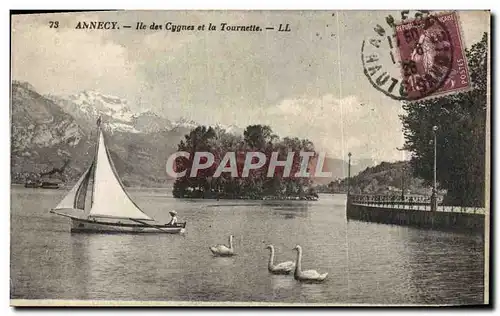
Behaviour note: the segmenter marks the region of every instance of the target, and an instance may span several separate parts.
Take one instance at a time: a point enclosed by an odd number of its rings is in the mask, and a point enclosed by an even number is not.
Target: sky
[[[12,16],[12,79],[30,82],[41,94],[68,95],[86,90],[94,90],[126,99],[134,111],[149,109],[171,120],[183,118],[210,125],[218,124],[244,127],[250,124],[267,124],[281,137],[290,136],[310,139],[318,151],[326,152],[329,157],[346,159],[348,151],[353,153],[353,159],[371,159],[375,161],[391,161],[408,159],[408,154],[399,150],[404,142],[399,114],[403,114],[400,102],[391,99],[372,87],[364,75],[361,60],[361,43],[372,37],[377,24],[384,25],[386,15],[401,16],[398,11],[123,11]],[[480,11],[460,11],[459,16],[463,41],[467,47],[480,40],[483,33],[489,31],[489,13]],[[217,25],[217,31],[199,31],[135,30],[136,22],[142,22],[148,26],[153,22],[164,26],[168,21],[178,25]],[[132,25],[132,29],[106,30],[87,30],[75,29],[79,21],[116,21],[120,25]],[[220,32],[220,23],[231,25],[246,25],[273,26],[275,30],[265,30],[261,32]],[[279,25],[289,24],[290,32],[276,32]],[[49,28],[49,21],[59,21],[58,28]]]

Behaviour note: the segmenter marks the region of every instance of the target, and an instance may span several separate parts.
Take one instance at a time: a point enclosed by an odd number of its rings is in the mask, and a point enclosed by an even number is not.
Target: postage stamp
[[[458,19],[456,12],[436,15],[431,15],[418,19],[405,21],[395,25],[402,76],[407,100],[418,100],[430,96],[436,96],[470,88],[470,80],[463,47]]]
[[[12,306],[214,306],[440,306],[489,304],[490,145],[490,11],[433,12],[426,10],[377,11],[125,11],[11,12],[10,135],[10,180],[10,246],[10,300]]]
[[[362,42],[361,57],[365,75],[373,87],[393,99],[400,100],[413,101],[428,97],[432,97],[470,89],[470,78],[465,55],[461,28],[457,12],[439,13],[432,13],[426,10],[419,10],[414,13],[414,18],[408,18],[410,11],[405,9],[401,14],[401,19],[398,23],[390,13],[385,19],[386,23],[385,27],[378,23],[374,29],[373,35]]]

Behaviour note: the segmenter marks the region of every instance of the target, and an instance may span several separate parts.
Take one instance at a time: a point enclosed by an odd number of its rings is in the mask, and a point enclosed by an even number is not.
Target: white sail
[[[100,133],[99,138],[97,154],[95,161],[95,170],[93,188],[93,201],[89,215],[96,217],[124,218],[128,219],[145,220],[154,220],[141,211],[129,197],[123,188],[117,176],[107,151],[102,133]]]
[[[63,209],[74,209],[75,207],[77,196],[78,193],[80,188],[86,179],[88,180],[88,177],[91,170],[90,166],[85,173],[81,176],[77,182],[73,187],[65,196],[61,201],[54,209],[54,210]],[[86,186],[84,189],[86,190]]]

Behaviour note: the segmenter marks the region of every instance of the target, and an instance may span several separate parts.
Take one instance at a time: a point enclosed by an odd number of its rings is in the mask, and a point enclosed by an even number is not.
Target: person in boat
[[[176,225],[177,223],[177,213],[174,209],[173,211],[170,211],[169,213],[171,216],[172,217],[169,223],[167,224],[170,225]]]

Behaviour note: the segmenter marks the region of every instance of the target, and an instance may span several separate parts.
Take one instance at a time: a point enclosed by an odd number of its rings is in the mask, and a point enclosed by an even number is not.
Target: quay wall
[[[453,230],[464,230],[484,233],[485,218],[484,214],[439,211],[433,212],[426,210],[421,210],[383,206],[378,206],[347,203],[347,220],[354,220],[379,223],[426,228]]]

